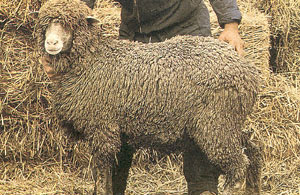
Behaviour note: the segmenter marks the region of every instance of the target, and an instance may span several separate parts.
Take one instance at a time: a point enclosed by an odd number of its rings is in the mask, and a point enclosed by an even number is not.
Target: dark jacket
[[[201,0],[116,0],[122,4],[120,35],[120,39],[127,39],[145,42],[153,42],[162,41],[177,35],[182,35],[186,34],[207,36],[211,35],[209,13],[203,1]],[[219,23],[221,27],[228,23],[241,21],[241,14],[237,5],[236,0],[209,0],[218,18]]]
[[[97,0],[81,0],[84,2],[88,5],[88,8],[89,6],[92,10],[94,8],[95,2]]]

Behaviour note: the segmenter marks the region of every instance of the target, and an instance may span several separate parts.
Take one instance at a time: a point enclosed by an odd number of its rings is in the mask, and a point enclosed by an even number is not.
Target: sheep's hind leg
[[[230,151],[233,153],[227,153],[228,151],[224,153],[224,155],[228,155],[227,158],[223,158],[226,156],[221,157],[220,161],[218,162],[222,168],[225,174],[225,183],[223,187],[224,189],[222,195],[232,195],[243,194],[244,189],[243,191],[242,187],[246,177],[248,166],[249,168],[249,160],[247,156],[244,153],[242,148],[237,147],[235,151]],[[221,151],[220,154],[222,153]]]
[[[260,194],[261,186],[261,170],[262,156],[260,147],[257,146],[253,143],[247,140],[246,143],[246,148],[245,152],[248,157],[250,161],[250,164],[247,170],[246,183],[246,190],[245,194],[248,195],[258,195]]]
[[[188,195],[195,195],[214,194],[218,194],[218,178],[221,173],[221,170],[210,162],[205,154],[193,144],[193,145],[183,152],[183,169],[185,177],[187,181],[188,187]]]
[[[238,185],[243,183],[245,179],[247,170],[249,165],[249,158],[247,157],[243,147],[241,135],[236,127],[231,131],[225,129],[221,130],[222,128],[226,128],[226,125],[222,125],[217,125],[210,129],[205,129],[201,132],[205,131],[209,131],[211,135],[209,136],[197,135],[193,135],[194,139],[198,145],[207,156],[208,161],[220,168],[221,172],[225,174],[225,178],[224,191],[222,195],[232,195],[236,192],[241,190],[237,189]],[[229,126],[234,128],[234,125]]]
[[[261,188],[261,167],[262,157],[261,153],[260,148],[251,142],[249,137],[243,135],[243,140],[244,138],[243,145],[245,147],[242,151],[238,153],[239,150],[235,150],[237,151],[237,156],[241,156],[237,160],[231,159],[232,161],[234,171],[228,171],[226,175],[226,181],[224,189],[224,195],[238,195],[242,194],[249,195],[259,195]],[[243,183],[247,184],[242,187]]]
[[[224,194],[231,195],[240,190],[235,188],[244,183],[249,165],[250,165],[249,159],[246,154],[243,142],[242,128],[247,115],[250,113],[255,99],[250,91],[248,95],[244,94],[234,88],[224,88],[222,89],[216,90],[209,96],[207,96],[205,100],[206,104],[199,110],[196,128],[191,128],[188,132],[189,134],[208,157],[209,161],[221,168],[225,175]]]

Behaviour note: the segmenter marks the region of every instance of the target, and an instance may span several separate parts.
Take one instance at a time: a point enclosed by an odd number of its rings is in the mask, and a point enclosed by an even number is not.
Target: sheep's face
[[[55,59],[66,59],[65,56],[78,56],[78,54],[86,52],[91,41],[88,37],[93,37],[94,29],[98,27],[94,23],[95,19],[91,17],[92,11],[83,1],[77,0],[48,0],[40,9],[38,15],[37,26],[36,30],[37,42],[40,52],[45,52],[51,56]],[[67,58],[70,59],[76,59],[74,58]]]
[[[72,44],[72,40],[73,38],[71,29],[62,25],[57,21],[52,21],[47,28],[45,32],[45,40],[44,45],[46,52],[50,54],[51,55],[56,55],[62,52],[66,52],[67,51],[71,48]]]

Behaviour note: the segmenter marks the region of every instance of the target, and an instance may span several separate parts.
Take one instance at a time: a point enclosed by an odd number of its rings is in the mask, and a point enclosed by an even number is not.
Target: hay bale
[[[1,154],[9,158],[19,156],[19,158],[28,158],[35,157],[44,152],[50,152],[51,148],[48,144],[54,145],[47,140],[54,140],[53,136],[46,131],[48,124],[49,118],[46,113],[49,108],[50,95],[46,88],[47,84],[43,78],[43,71],[37,64],[36,52],[31,43],[33,41],[28,33],[28,35],[20,34],[17,30],[15,31],[2,33],[0,46],[3,50],[1,57],[4,63],[1,69],[1,123],[0,150]]]
[[[13,157],[24,152],[14,151],[23,147],[21,146],[12,146],[8,147],[4,144],[22,144],[29,134],[36,138],[36,135],[32,129],[30,133],[26,131],[37,125],[41,109],[47,109],[47,106],[42,107],[38,105],[43,105],[47,104],[47,95],[42,92],[44,87],[40,75],[44,72],[36,65],[35,58],[36,52],[35,52],[32,44],[33,40],[31,34],[32,32],[33,22],[29,16],[30,11],[29,10],[30,5],[25,3],[14,1],[3,1],[0,5],[0,18],[4,18],[0,35],[0,49],[1,47],[0,58],[3,65],[1,68],[1,86],[0,90],[1,104],[1,122],[3,131],[0,131],[7,136],[1,136],[1,153],[6,155],[11,153]],[[41,143],[38,150],[35,146],[30,147],[36,151],[30,152],[32,156],[38,153],[42,145]],[[38,97],[42,97],[44,101],[37,102]],[[30,148],[27,148],[23,148],[24,151]],[[38,142],[41,140],[35,140]]]
[[[120,17],[121,8],[120,5],[112,0],[98,0],[97,2],[96,0],[96,5],[93,11],[95,17],[99,19],[99,22],[104,32],[104,35],[118,38],[119,27],[121,18]]]
[[[280,74],[271,74],[268,80],[266,81],[255,107],[254,111],[246,123],[246,130],[253,132],[253,141],[259,140],[263,145],[263,159],[264,165],[262,173],[262,185],[263,191],[272,194],[299,194],[299,187],[300,179],[299,170],[300,156],[299,152],[300,146],[300,117],[300,92],[298,88],[300,78],[298,74],[290,75],[288,76]]]
[[[0,7],[0,29],[4,28],[10,28],[15,29],[22,30],[26,32],[31,31],[33,26],[35,25],[33,20],[32,17],[31,12],[38,11],[41,6],[42,3],[46,1],[47,0],[29,0],[25,2],[21,1],[1,0]]]
[[[273,68],[276,72],[299,72],[300,70],[300,20],[300,0],[257,0],[258,4],[260,8],[264,9],[267,14],[271,16],[271,20],[270,21],[271,25],[272,43],[272,58],[271,60]]]
[[[18,1],[10,1],[6,0],[0,2],[0,16],[2,23],[0,31],[0,69],[1,73],[0,82],[0,153],[1,157],[0,162],[21,163],[25,168],[30,160],[43,161],[53,160],[62,162],[72,160],[77,164],[77,159],[88,164],[89,158],[88,153],[84,154],[83,149],[78,155],[76,148],[83,147],[69,144],[68,140],[62,131],[58,129],[58,126],[53,117],[51,111],[51,94],[48,89],[49,81],[40,63],[33,34],[35,25],[34,18],[30,13],[38,10],[44,0]],[[6,169],[0,169],[0,180],[4,178],[14,177],[14,170]]]
[[[65,136],[57,127],[51,112],[51,94],[48,89],[49,81],[39,63],[34,40],[32,36],[34,28],[34,18],[28,13],[39,10],[40,5],[47,0],[35,0],[19,1],[1,0],[0,7],[0,69],[1,73],[0,82],[0,171],[0,194],[39,194],[52,192],[59,194],[84,194],[92,185],[88,168],[82,170],[82,167],[88,167],[90,155],[83,144],[70,145]],[[248,119],[245,130],[254,132],[253,141],[261,140],[264,145],[263,194],[285,194],[298,195],[300,179],[299,172],[299,159],[300,139],[299,130],[300,96],[298,88],[300,75],[294,74],[289,75],[275,75],[265,76],[266,80],[265,85],[260,95],[254,112]],[[163,158],[156,166],[146,160],[140,160],[137,154],[128,183],[127,194],[150,194],[145,191],[155,194],[166,192],[170,194],[186,193],[186,186],[182,171],[181,156]],[[243,22],[240,26],[242,36],[247,43],[246,48],[247,55],[268,74],[269,48],[268,27],[266,16],[255,9],[253,4],[245,1],[239,2],[243,15]],[[98,0],[95,11],[95,15],[102,20],[102,26],[109,36],[118,36],[118,31],[120,7],[109,0]],[[218,34],[220,30],[212,18],[214,35]],[[109,17],[105,17],[105,10],[109,13]]]

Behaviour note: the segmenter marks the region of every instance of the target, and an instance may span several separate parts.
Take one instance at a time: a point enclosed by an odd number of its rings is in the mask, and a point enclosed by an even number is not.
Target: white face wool
[[[55,22],[51,22],[47,28],[45,34],[45,42],[44,44],[46,52],[50,54],[51,55],[56,55],[60,53],[60,52],[64,52],[70,49],[72,44],[72,35],[71,30],[70,30],[65,27],[63,27],[60,23],[53,21]]]

